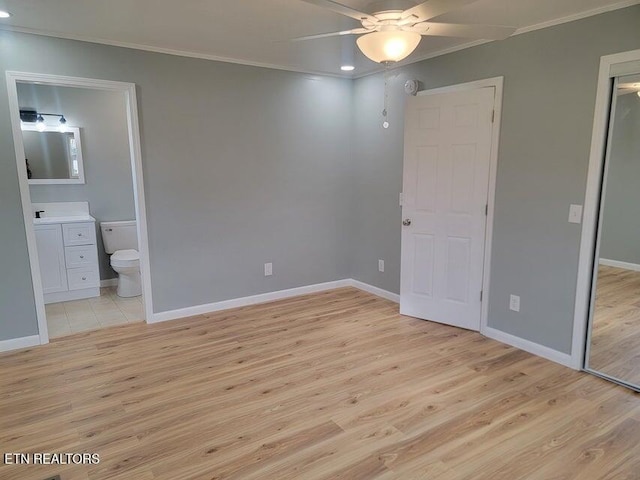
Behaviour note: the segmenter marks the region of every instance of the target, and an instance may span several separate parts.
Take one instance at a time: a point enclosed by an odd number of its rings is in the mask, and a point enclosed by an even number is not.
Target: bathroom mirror
[[[629,75],[615,78],[613,84],[608,140],[602,182],[599,219],[594,262],[592,297],[586,360],[586,370],[640,391],[640,75]]]
[[[22,126],[22,135],[25,154],[25,161],[27,165],[28,183],[32,185],[55,184],[85,184],[82,157],[82,153],[79,128],[68,126],[64,132],[56,127],[50,127],[38,128],[34,125],[27,125]]]

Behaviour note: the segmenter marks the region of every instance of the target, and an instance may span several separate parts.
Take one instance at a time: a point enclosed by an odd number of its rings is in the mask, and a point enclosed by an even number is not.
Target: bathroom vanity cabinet
[[[40,270],[45,304],[73,300],[95,297],[100,296],[100,281],[96,240],[95,221],[92,217],[80,217],[75,219],[63,218],[58,219],[54,218],[36,219],[34,225]]]

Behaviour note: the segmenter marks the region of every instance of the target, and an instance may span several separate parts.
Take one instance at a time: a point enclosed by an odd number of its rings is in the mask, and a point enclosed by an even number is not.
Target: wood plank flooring
[[[584,373],[577,372],[485,338],[479,334],[398,315],[397,305],[350,287],[327,292],[156,325],[132,324],[66,337],[46,346],[0,355],[0,442],[3,452],[99,452],[101,463],[91,466],[0,465],[0,479],[41,480],[48,475],[61,474],[62,480],[313,479],[449,480],[472,479],[640,479],[640,395]]]
[[[631,384],[640,385],[640,272],[613,267],[600,265],[598,271],[597,290],[593,324],[593,329],[589,364],[591,368]]]

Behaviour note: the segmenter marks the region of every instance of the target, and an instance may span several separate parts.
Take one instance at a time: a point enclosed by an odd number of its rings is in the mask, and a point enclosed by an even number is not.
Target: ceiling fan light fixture
[[[364,55],[373,61],[378,63],[395,62],[401,61],[410,55],[417,47],[422,37],[418,33],[399,30],[388,30],[370,33],[362,36],[357,39],[357,45]]]

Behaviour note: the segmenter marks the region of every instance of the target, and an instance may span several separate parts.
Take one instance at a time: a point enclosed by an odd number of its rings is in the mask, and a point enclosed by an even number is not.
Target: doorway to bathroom
[[[128,83],[8,71],[7,78],[11,118],[38,324],[41,345],[53,339],[92,330],[145,321],[152,312],[146,218],[135,85]]]

